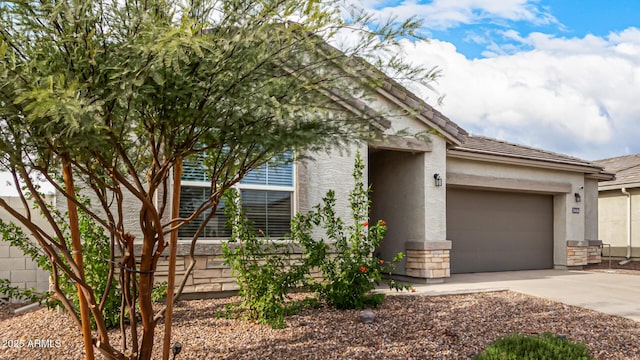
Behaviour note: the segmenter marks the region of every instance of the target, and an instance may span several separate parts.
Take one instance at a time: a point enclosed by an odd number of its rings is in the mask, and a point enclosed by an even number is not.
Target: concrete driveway
[[[561,270],[534,270],[532,271],[521,271],[463,274],[456,274],[441,284],[415,284],[416,293],[431,295],[438,295],[503,290],[509,290],[586,308],[609,314],[628,318],[640,322],[640,276],[624,274]]]

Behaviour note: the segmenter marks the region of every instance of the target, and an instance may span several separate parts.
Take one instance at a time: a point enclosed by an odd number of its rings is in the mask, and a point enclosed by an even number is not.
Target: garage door
[[[459,273],[540,269],[553,268],[553,197],[549,195],[531,194],[448,188],[447,193],[447,239],[452,240],[451,259],[451,273]]]

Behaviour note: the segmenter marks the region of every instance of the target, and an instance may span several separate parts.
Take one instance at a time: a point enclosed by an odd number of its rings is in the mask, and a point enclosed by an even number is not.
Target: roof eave
[[[590,176],[597,176],[602,173],[602,168],[595,166],[589,166],[581,164],[548,160],[527,158],[520,156],[510,156],[502,154],[487,152],[478,150],[462,149],[449,149],[447,153],[448,157],[473,160],[486,161],[515,165],[527,166],[548,169],[576,172],[587,174]]]
[[[598,189],[598,191],[615,190],[617,190],[625,188],[636,188],[640,187],[640,182],[629,182],[631,183],[626,183],[606,184],[599,184]]]
[[[400,107],[405,111],[414,116],[419,120],[445,137],[450,144],[457,146],[462,145],[464,140],[464,134],[454,134],[447,128],[445,120],[440,118],[440,116],[445,117],[438,112],[432,109],[426,108],[421,111],[408,104],[406,101],[393,94],[382,87],[376,89],[377,92]],[[412,100],[416,100],[410,97],[408,98]]]

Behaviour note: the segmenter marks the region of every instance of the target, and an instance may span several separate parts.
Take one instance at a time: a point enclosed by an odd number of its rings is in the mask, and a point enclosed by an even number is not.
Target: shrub
[[[287,311],[287,294],[294,288],[303,286],[311,280],[310,269],[318,265],[325,252],[321,243],[307,244],[307,248],[312,249],[311,254],[301,259],[292,259],[291,255],[295,245],[300,243],[313,242],[307,231],[293,232],[291,241],[273,241],[260,230],[256,232],[244,212],[238,204],[238,193],[234,190],[230,190],[225,195],[225,213],[228,219],[227,225],[231,230],[231,236],[228,242],[224,242],[222,246],[225,263],[231,266],[233,273],[240,288],[239,293],[243,300],[242,305],[248,312],[248,317],[276,328],[281,328],[285,326],[284,316]],[[297,229],[307,229],[305,224],[297,224],[294,219],[293,227]],[[228,245],[235,242],[233,246]]]
[[[335,209],[335,192],[330,190],[323,199],[323,204],[315,207],[313,211],[306,215],[311,222],[323,228],[328,239],[333,245],[335,249],[335,254],[323,257],[320,267],[325,281],[316,284],[315,288],[323,299],[330,305],[339,309],[356,309],[378,305],[383,301],[384,295],[370,293],[383,280],[392,288],[397,290],[410,289],[408,285],[401,285],[390,279],[383,279],[383,274],[390,276],[397,263],[405,256],[401,253],[396,254],[392,260],[387,263],[373,254],[379,248],[386,232],[387,227],[385,221],[379,220],[373,224],[369,222],[368,217],[371,203],[369,199],[370,189],[365,187],[363,174],[364,164],[358,151],[355,160],[353,175],[356,184],[349,197],[353,225],[346,227],[342,219],[336,216]],[[305,249],[305,254],[311,254],[314,249]]]
[[[354,309],[379,305],[383,300],[385,295],[371,292],[383,279],[383,275],[389,275],[404,255],[400,252],[388,263],[374,255],[374,251],[379,247],[386,232],[386,223],[381,220],[369,225],[368,216],[370,206],[369,195],[370,189],[365,188],[363,177],[364,164],[358,152],[353,173],[356,184],[349,197],[351,206],[353,224],[347,227],[335,212],[335,191],[329,191],[320,204],[307,214],[297,214],[292,221],[288,240],[272,240],[260,230],[256,231],[238,204],[238,194],[232,190],[225,194],[224,206],[228,225],[232,234],[228,242],[223,243],[223,253],[226,264],[230,265],[240,288],[239,293],[243,300],[241,305],[247,310],[250,318],[273,327],[285,327],[284,316],[303,308],[316,307],[320,304],[317,299],[306,300],[300,303],[287,302],[287,294],[297,288],[306,287],[317,293],[321,300],[338,309]],[[315,240],[311,234],[316,226],[324,230],[327,239]],[[398,290],[411,288],[387,279],[389,286]],[[311,276],[311,271],[319,269],[323,278],[319,282]],[[293,259],[291,255],[298,249],[302,249],[302,257]]]
[[[36,302],[41,303],[49,298],[50,294],[47,292],[40,292],[32,288],[28,289],[23,288],[18,286],[11,286],[11,281],[7,279],[0,278],[0,294],[10,299],[17,300],[25,300],[32,303]]]
[[[152,289],[151,295],[152,301],[157,303],[166,301],[167,290],[168,288],[168,284],[165,280],[164,282],[156,283]]]
[[[492,343],[480,354],[474,356],[473,360],[536,360],[540,359],[559,360],[586,360],[593,359],[584,343],[578,342],[574,342],[563,337],[556,336],[550,333],[546,333],[541,336],[527,336],[519,334],[514,334],[500,338]]]
[[[109,239],[105,234],[104,229],[98,225],[85,213],[79,211],[79,224],[82,242],[82,250],[86,281],[94,289],[94,293],[97,299],[101,298],[107,286],[109,269],[110,249]],[[50,273],[53,269],[47,257],[38,246],[33,243],[20,227],[14,224],[0,221],[0,232],[4,241],[8,241],[11,246],[19,247],[24,254],[28,256],[42,269]],[[117,281],[114,277],[111,282],[103,311],[105,322],[108,327],[114,327],[119,324],[120,316],[121,299],[120,292],[117,287]],[[79,302],[77,289],[75,282],[71,280],[67,274],[59,272],[59,288],[74,305],[75,309],[79,311]],[[32,295],[29,300],[41,301],[46,298],[47,306],[51,308],[61,306],[60,301],[56,299],[52,292],[40,293],[33,289],[29,289],[27,293]],[[68,226],[64,221],[61,213],[54,211],[61,229],[67,230]],[[67,246],[71,249],[71,240],[69,235],[66,240]],[[12,296],[20,296],[24,298],[24,294],[14,292]],[[95,327],[95,321],[91,315],[92,327]],[[4,286],[5,291],[9,291],[10,287]]]

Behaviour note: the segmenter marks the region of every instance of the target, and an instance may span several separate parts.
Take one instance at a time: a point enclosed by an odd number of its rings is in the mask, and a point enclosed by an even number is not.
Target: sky
[[[591,160],[640,153],[640,0],[433,0],[353,0],[366,9],[384,18],[395,15],[400,21],[414,15],[424,22],[420,32],[431,40],[415,42],[403,40],[403,49],[407,60],[430,67],[437,66],[443,73],[434,86],[436,94],[427,89],[411,88],[447,117],[474,135],[482,135]],[[11,192],[11,177],[0,173],[0,193]],[[441,105],[435,100],[444,95]]]
[[[408,61],[438,67],[443,74],[434,85],[437,95],[425,89],[412,89],[449,118],[474,135],[482,135],[591,160],[596,160],[640,152],[640,0],[580,0],[439,0],[431,1],[361,0],[360,5],[382,17],[396,16],[400,21],[413,15],[423,21],[422,32],[430,41],[403,40],[403,50]],[[434,100],[444,95],[443,103],[438,106]]]

